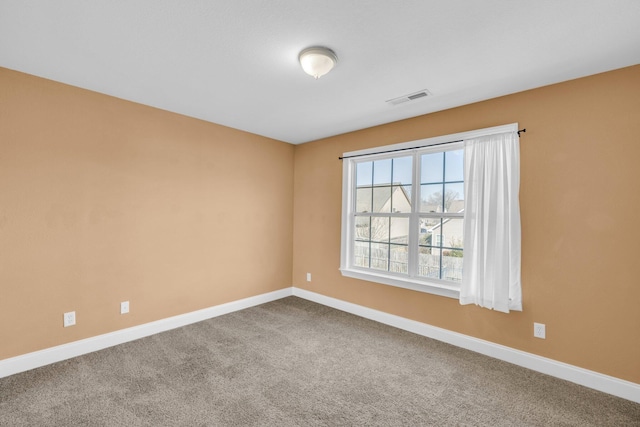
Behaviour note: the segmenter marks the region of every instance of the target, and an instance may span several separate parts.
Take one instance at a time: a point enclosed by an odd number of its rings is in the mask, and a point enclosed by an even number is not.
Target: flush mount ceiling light
[[[324,47],[310,47],[302,51],[299,56],[299,61],[304,71],[316,79],[328,73],[337,64],[337,56],[332,50]]]

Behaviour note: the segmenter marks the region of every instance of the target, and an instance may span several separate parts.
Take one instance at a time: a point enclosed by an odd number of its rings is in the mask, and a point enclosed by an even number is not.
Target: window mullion
[[[413,172],[411,198],[411,209],[409,229],[409,244],[408,267],[408,273],[410,277],[417,277],[419,231],[419,214],[418,216],[420,202],[419,201],[420,172],[419,168],[420,162],[418,161],[419,157],[418,153],[414,150],[412,159],[413,163],[412,168]]]

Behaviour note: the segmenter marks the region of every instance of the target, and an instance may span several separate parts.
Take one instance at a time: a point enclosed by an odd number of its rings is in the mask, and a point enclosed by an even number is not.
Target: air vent
[[[432,94],[427,90],[425,89],[420,91],[399,97],[385,101],[387,103],[391,105],[398,105],[407,102],[425,98]]]

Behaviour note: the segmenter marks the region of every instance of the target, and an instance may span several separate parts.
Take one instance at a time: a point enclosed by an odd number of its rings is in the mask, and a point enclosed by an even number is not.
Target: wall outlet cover
[[[538,323],[534,323],[534,337],[542,339],[546,339],[546,328],[545,324]]]
[[[76,316],[75,311],[71,311],[73,312],[68,312],[64,313],[63,318],[63,323],[64,327],[67,327],[72,326],[76,324]]]

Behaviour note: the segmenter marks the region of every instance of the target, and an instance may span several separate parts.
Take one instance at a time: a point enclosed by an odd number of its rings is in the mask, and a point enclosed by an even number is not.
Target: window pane
[[[463,173],[464,167],[463,154],[463,150],[463,149],[445,152],[445,181],[449,182],[452,181],[463,181]]]
[[[412,185],[412,157],[402,157],[400,158],[393,158],[393,178],[392,183],[397,184]]]
[[[448,280],[458,282],[460,282],[462,278],[463,250],[443,250],[442,265],[442,271],[441,278],[444,280]]]
[[[411,186],[394,186],[392,190],[392,212],[400,212],[407,213],[411,212],[411,205],[410,201],[411,197]]]
[[[365,186],[372,186],[372,162],[365,162],[361,163],[358,163],[356,167],[356,182],[358,187]]]
[[[463,248],[463,219],[459,218],[449,218],[443,220],[442,229],[442,234],[444,237],[442,246],[449,248]]]
[[[442,219],[438,218],[420,218],[419,245],[426,246],[436,246],[438,242],[439,238]]]
[[[439,250],[437,254],[433,254],[431,248],[420,247],[419,250],[418,275],[423,277],[436,278],[440,278],[440,263]]]
[[[371,269],[383,270],[387,271],[388,269],[389,249],[389,245],[387,244],[371,243]]]
[[[366,213],[372,211],[372,188],[358,188],[356,191],[356,212],[361,213]]]
[[[408,247],[403,245],[391,245],[390,261],[389,266],[389,271],[392,272],[399,273],[408,274]]]
[[[420,193],[421,205],[421,212],[443,212],[443,184],[436,184],[434,185],[421,185]]]
[[[389,242],[389,217],[371,217],[371,240],[378,242]]]
[[[456,183],[454,184],[445,184],[445,194],[444,198],[445,212],[461,212],[464,208],[464,183]]]
[[[373,170],[373,184],[376,185],[382,184],[391,185],[391,166],[392,162],[391,159],[382,160],[374,161]]]
[[[408,244],[409,224],[409,218],[390,218],[390,242],[395,243]]]
[[[370,240],[370,217],[355,217],[355,240]]]
[[[360,242],[356,241],[354,245],[354,266],[360,267],[364,267],[369,268],[370,264],[369,263],[369,242]]]
[[[392,187],[388,186],[381,187],[373,187],[373,212],[391,212],[391,191]]]
[[[428,183],[443,182],[443,152],[427,154],[421,155],[421,183]]]

